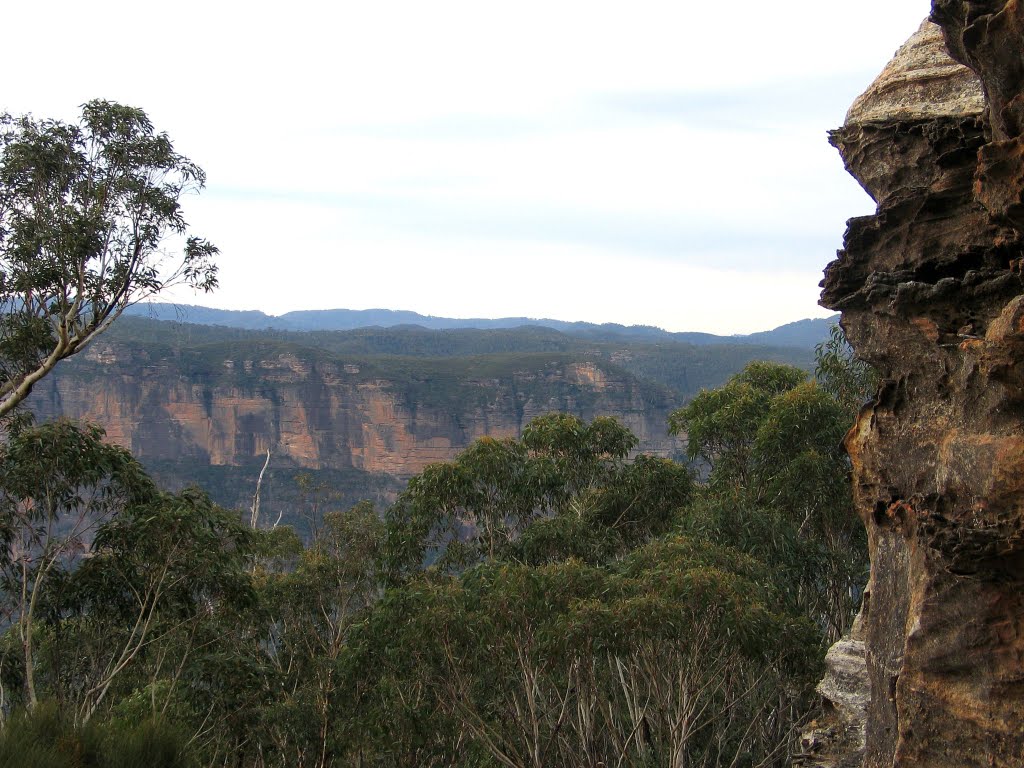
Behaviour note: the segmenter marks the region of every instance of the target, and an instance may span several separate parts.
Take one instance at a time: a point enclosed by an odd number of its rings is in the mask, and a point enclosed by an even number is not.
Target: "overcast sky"
[[[339,0],[330,2],[77,2],[19,2],[6,9],[0,111],[75,119],[81,102],[99,97],[138,106],[209,174],[207,190],[184,206],[193,229],[221,246],[221,288],[212,296],[179,295],[180,301],[277,314],[296,309],[379,307],[458,317],[531,316],[730,333],[759,330],[827,312],[816,306],[821,271],[840,246],[846,218],[874,210],[826,140],[826,131],[841,124],[846,109],[928,13],[928,0],[862,0],[854,4],[817,0],[723,0],[487,2]]]

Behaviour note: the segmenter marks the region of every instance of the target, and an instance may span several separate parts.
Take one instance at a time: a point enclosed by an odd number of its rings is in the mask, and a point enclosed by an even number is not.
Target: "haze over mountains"
[[[492,319],[482,318],[459,319],[424,315],[406,310],[372,309],[363,310],[339,309],[295,311],[276,316],[257,310],[246,311],[226,310],[193,305],[179,305],[168,303],[148,303],[129,307],[128,314],[159,320],[257,330],[269,329],[295,331],[339,331],[375,327],[416,326],[431,330],[476,329],[486,330],[519,328],[525,326],[537,326],[554,329],[573,336],[644,341],[669,340],[699,345],[731,343],[794,347],[811,347],[828,337],[828,327],[838,322],[838,314],[827,318],[806,319],[786,324],[770,330],[743,335],[725,336],[701,332],[669,332],[657,327],[637,325],[627,326],[611,323],[600,324],[544,318],[510,317]]]

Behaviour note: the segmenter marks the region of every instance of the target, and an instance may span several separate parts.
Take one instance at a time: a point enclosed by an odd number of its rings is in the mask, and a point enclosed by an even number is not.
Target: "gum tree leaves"
[[[78,124],[0,115],[0,417],[13,410],[58,362],[76,353],[112,323],[128,306],[178,283],[208,291],[216,287],[215,245],[190,234],[179,203],[181,196],[204,187],[205,175],[201,168],[175,151],[166,134],[157,132],[143,110],[96,99],[85,104]],[[172,259],[163,250],[169,235],[183,240],[183,254]]]

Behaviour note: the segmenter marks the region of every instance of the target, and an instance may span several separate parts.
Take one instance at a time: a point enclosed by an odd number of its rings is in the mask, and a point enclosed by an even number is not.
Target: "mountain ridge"
[[[322,331],[338,331],[374,328],[416,327],[431,330],[459,330],[463,329],[502,330],[526,327],[550,328],[570,335],[587,338],[614,338],[622,340],[655,341],[661,339],[700,345],[723,344],[751,344],[761,346],[811,347],[827,338],[830,326],[838,322],[838,315],[825,318],[809,318],[796,321],[765,331],[727,336],[695,331],[673,332],[652,326],[639,325],[627,326],[615,323],[595,323],[521,317],[459,319],[425,315],[407,310],[369,309],[365,310],[337,309],[292,311],[278,316],[267,314],[259,310],[228,310],[192,305],[153,302],[131,306],[125,314],[160,320],[202,325],[214,325],[251,330]]]

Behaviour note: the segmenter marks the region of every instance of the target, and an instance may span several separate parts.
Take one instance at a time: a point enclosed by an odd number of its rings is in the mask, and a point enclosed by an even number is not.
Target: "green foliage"
[[[666,529],[672,515],[688,496],[692,484],[686,469],[645,456],[632,463],[625,461],[638,439],[612,418],[596,418],[588,425],[575,416],[554,413],[534,419],[524,430],[521,441],[481,438],[452,462],[432,465],[409,482],[408,488],[388,511],[388,567],[393,579],[416,572],[426,561],[442,569],[458,570],[485,559],[523,559],[533,562],[572,555],[601,560]],[[647,507],[644,502],[657,497],[657,502]]]
[[[36,426],[26,425],[9,433],[7,443],[0,447],[0,494],[9,519],[15,515],[13,507],[31,499],[23,514],[30,520],[47,520],[65,512],[88,506],[87,513],[93,516],[103,515],[115,506],[142,501],[153,496],[157,490],[136,460],[123,448],[105,443],[103,430],[95,425],[81,425],[67,419]]]
[[[813,382],[806,382],[774,397],[769,410],[758,426],[752,452],[756,465],[755,469],[756,497],[788,513],[796,520],[807,520],[808,525],[826,525],[834,520],[834,513],[849,514],[851,504],[846,455],[841,441],[849,425],[848,416],[842,405]]]
[[[0,731],[0,765],[16,768],[90,768],[101,765],[102,746],[95,728],[77,729],[63,717],[55,704],[47,702],[30,714],[24,710],[16,711]]]
[[[690,455],[701,459],[709,467],[707,487],[700,504],[693,507],[686,523],[688,529],[752,553],[770,563],[795,605],[820,623],[827,639],[836,640],[850,625],[866,576],[866,543],[862,526],[853,511],[848,460],[841,443],[853,417],[848,406],[797,369],[765,363],[752,364],[718,390],[704,392],[670,417],[673,431],[688,434]]]
[[[687,468],[672,461],[640,455],[599,485],[587,489],[570,498],[555,516],[535,520],[508,550],[509,559],[537,565],[575,558],[591,564],[604,563],[670,530],[693,495],[693,478]]]
[[[588,425],[577,417],[566,414],[552,413],[533,419],[523,430],[522,445],[559,475],[559,487],[565,495],[570,496],[582,489],[599,483],[620,467],[622,462],[639,442],[636,436],[611,417],[597,417]]]
[[[30,713],[24,710],[16,711],[0,730],[0,764],[6,768],[192,768],[195,764],[186,745],[186,738],[173,727],[160,720],[147,720],[134,725],[121,722],[77,726],[61,713],[54,702],[45,702]]]
[[[93,553],[74,573],[69,585],[74,599],[69,621],[63,628],[66,642],[80,649],[81,666],[69,669],[82,688],[65,691],[64,695],[77,706],[81,719],[91,718],[110,693],[128,693],[140,680],[135,675],[149,675],[148,684],[153,685],[161,678],[162,654],[190,653],[210,615],[245,610],[254,605],[256,597],[246,567],[253,547],[252,532],[241,524],[237,514],[215,506],[203,492],[192,489],[176,495],[162,495],[150,503],[131,506],[99,528],[93,544]],[[177,676],[186,683],[206,687],[206,682],[186,675],[184,668]]]
[[[196,610],[209,609],[210,604],[219,600],[250,601],[248,580],[243,573],[252,546],[250,530],[242,525],[237,514],[214,505],[206,494],[194,488],[176,495],[164,495],[150,503],[132,506],[102,526],[97,533],[93,546],[93,554],[76,573],[85,600],[99,610],[135,616],[141,602],[150,610],[157,599],[162,602],[161,608],[179,618]],[[139,593],[151,593],[151,600],[139,600]]]
[[[64,420],[39,426],[24,425],[9,434],[6,444],[0,447],[0,624],[16,634],[22,649],[17,675],[18,695],[14,698],[32,708],[36,702],[37,637],[44,621],[50,627],[60,622],[69,605],[70,578],[99,528],[129,507],[156,498],[156,489],[137,462],[124,449],[104,443],[101,429]],[[5,666],[10,676],[16,663],[7,655]]]
[[[43,696],[53,698],[79,723],[87,722],[112,698],[129,695],[139,684],[158,690],[168,656],[190,653],[210,613],[253,605],[254,597],[247,568],[253,533],[241,525],[237,515],[213,505],[205,494],[194,490],[175,495],[162,494],[126,450],[102,442],[102,430],[62,421],[15,431],[0,452],[0,521],[3,532],[0,551],[0,603],[7,635],[0,648],[0,699],[34,710]],[[167,708],[170,691],[158,705],[151,699],[151,715]],[[189,679],[184,665],[172,676],[176,684]]]
[[[191,768],[195,763],[186,745],[186,738],[179,730],[160,720],[147,720],[134,727],[109,728],[111,734],[107,737],[106,758],[101,765],[105,768]]]
[[[161,493],[125,452],[102,445],[100,432],[64,424],[15,431],[0,457],[4,536],[11,545],[18,530],[64,542],[69,534],[49,521],[91,519],[88,536],[52,555],[31,620],[20,622],[17,579],[2,587],[13,622],[0,636],[0,700],[31,709],[0,724],[0,762],[15,751],[26,765],[261,766],[495,768],[698,765],[784,766],[798,724],[812,708],[824,642],[848,623],[864,572],[863,532],[852,513],[840,441],[851,411],[799,369],[757,362],[673,415],[673,429],[689,433],[692,454],[707,463],[707,483],[697,484],[688,466],[635,453],[637,438],[612,419],[550,414],[530,422],[519,440],[482,439],[451,461],[426,468],[383,515],[368,501],[341,512],[333,490],[312,477],[298,477],[295,518],[309,517],[308,528],[253,530],[197,490]],[[6,563],[16,566],[23,550],[7,547]],[[23,637],[31,635],[34,652],[26,658]],[[38,695],[26,695],[31,677]]]
[[[821,387],[846,408],[854,412],[872,396],[878,385],[878,373],[866,363],[857,358],[841,327],[837,324],[830,327],[830,339],[815,346],[815,375]]]
[[[79,124],[0,115],[0,416],[12,410],[29,394],[34,383],[53,369],[57,362],[76,353],[123,312],[127,306],[181,281],[208,291],[216,285],[215,245],[190,235],[178,201],[184,193],[202,188],[206,177],[200,168],[175,151],[166,134],[157,133],[142,110],[96,99],[84,104]],[[185,237],[184,253],[177,265],[165,263],[160,250],[167,234]]]
[[[710,467],[709,487],[729,491],[756,502],[767,500],[774,504],[780,503],[797,514],[809,505],[819,508],[835,501],[844,480],[845,454],[840,446],[848,417],[841,404],[811,381],[799,369],[767,363],[753,363],[718,390],[701,392],[690,404],[672,414],[669,426],[674,433],[687,435],[689,457],[700,459]]]
[[[803,371],[789,366],[763,362],[753,362],[719,389],[702,391],[686,406],[670,415],[669,425],[671,433],[687,435],[688,454],[691,459],[700,459],[712,468],[710,480],[713,486],[729,482],[736,487],[746,487],[752,479],[755,463],[754,451],[759,427],[768,414],[776,396],[793,388],[807,377]]]
[[[781,705],[801,707],[800,696],[779,699],[780,690],[804,690],[817,671],[815,631],[807,620],[770,609],[777,602],[760,566],[748,557],[707,543],[672,537],[647,544],[610,566],[596,567],[569,560],[540,567],[490,561],[455,577],[427,576],[389,593],[354,635],[346,660],[348,677],[361,683],[359,706],[376,725],[352,734],[369,764],[554,765],[572,766],[664,764],[681,752],[695,764],[726,764],[739,753],[763,758],[788,738],[788,728],[773,715]],[[406,741],[410,722],[429,724],[430,740]],[[399,710],[403,720],[381,719]]]

